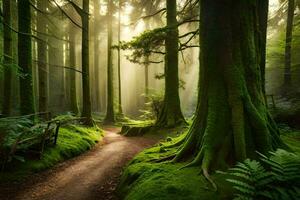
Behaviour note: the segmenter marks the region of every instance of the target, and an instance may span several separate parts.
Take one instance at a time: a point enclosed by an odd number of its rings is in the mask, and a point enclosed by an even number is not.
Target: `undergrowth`
[[[51,146],[47,147],[42,155],[41,159],[26,159],[23,161],[17,160],[11,161],[4,171],[0,172],[0,182],[17,181],[21,180],[31,174],[43,170],[47,169],[51,167],[60,162],[78,155],[92,148],[97,142],[101,140],[103,133],[101,129],[96,126],[94,127],[87,127],[79,125],[67,125],[60,128],[58,138],[57,145],[53,147]]]
[[[216,192],[211,184],[204,178],[199,167],[181,168],[188,163],[173,163],[162,160],[165,158],[174,154],[179,146],[175,145],[185,137],[186,132],[175,137],[168,137],[163,141],[151,148],[145,150],[139,154],[129,163],[122,176],[121,181],[118,187],[118,193],[121,198],[127,200],[202,200],[233,199],[235,191],[232,183],[227,181],[227,179],[232,179],[231,175],[227,173],[222,174],[218,173],[212,174],[212,179],[216,184],[218,189]],[[298,154],[300,150],[299,140],[300,132],[289,130],[283,131],[282,139]],[[258,198],[252,198],[256,200]]]

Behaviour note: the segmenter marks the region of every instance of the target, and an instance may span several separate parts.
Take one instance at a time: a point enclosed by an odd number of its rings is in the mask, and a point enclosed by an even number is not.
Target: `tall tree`
[[[261,57],[260,62],[261,74],[262,82],[261,80],[262,85],[263,93],[265,93],[265,76],[266,58],[266,48],[267,34],[268,18],[268,14],[269,0],[265,0],[261,1],[258,1],[258,9],[259,25],[259,29],[261,33],[260,36],[259,40],[260,44]]]
[[[100,55],[99,48],[100,43],[99,41],[100,27],[99,29],[100,20],[99,22],[100,16],[100,9],[99,0],[94,0],[94,61],[95,77],[95,81],[96,103],[96,110],[99,111],[101,110],[100,97],[100,64],[99,59]]]
[[[176,155],[174,160],[177,161],[195,156],[189,165],[197,165],[201,167],[205,176],[210,180],[208,171],[218,168],[222,168],[237,161],[241,161],[248,157],[256,157],[255,151],[266,153],[277,148],[284,145],[280,139],[278,130],[267,109],[264,99],[264,95],[262,85],[262,73],[260,69],[261,57],[261,49],[263,44],[258,42],[262,32],[258,31],[259,19],[255,16],[258,16],[258,3],[260,0],[253,1],[211,0],[201,0],[200,11],[200,53],[200,79],[198,101],[195,117],[182,146]]]
[[[83,94],[83,104],[82,117],[84,117],[84,123],[87,125],[92,125],[93,123],[91,112],[91,100],[90,93],[89,68],[89,0],[83,0],[83,7],[81,11],[82,25],[83,26],[82,33],[82,74]]]
[[[286,34],[285,53],[285,62],[284,81],[284,85],[285,87],[289,87],[291,84],[291,59],[292,39],[294,15],[295,5],[295,0],[288,0],[288,10],[286,28]]]
[[[12,32],[10,28],[11,24],[11,1],[9,0],[4,0],[3,3],[3,43],[4,41],[3,47],[3,51],[4,57],[3,61],[4,69],[4,81],[3,85],[4,85],[3,93],[3,97],[2,114],[5,116],[9,116],[11,112],[11,105],[12,77],[12,58],[13,54],[12,41]]]
[[[90,77],[89,55],[89,5],[89,0],[83,0],[82,3],[82,8],[80,8],[77,4],[70,0],[68,0],[81,18],[82,24],[82,77],[82,82],[83,106],[82,113],[83,123],[86,125],[93,125],[92,112],[91,106],[90,87],[90,81],[89,77]]]
[[[79,112],[77,98],[76,79],[76,70],[75,72],[76,66],[76,52],[75,47],[76,37],[76,33],[72,25],[70,25],[69,32],[69,38],[70,42],[69,45],[69,59],[70,67],[71,67],[75,70],[70,70],[69,73],[70,78],[69,76],[70,100],[70,107],[71,111],[75,114],[78,114]]]
[[[118,108],[118,113],[121,117],[123,115],[122,102],[122,92],[121,75],[121,51],[120,47],[121,37],[121,16],[122,6],[122,2],[123,1],[119,0],[119,4],[118,19],[118,46],[119,44],[118,53],[118,101],[119,99]]]
[[[31,114],[35,112],[34,107],[33,86],[32,75],[32,54],[31,31],[31,17],[30,0],[18,0],[18,31],[19,29],[18,38],[18,63],[20,71],[20,78],[19,76],[20,84],[20,112],[22,115]]]
[[[47,5],[48,1],[46,0],[41,0],[37,1],[37,7],[41,11],[37,13],[37,31],[38,29],[37,37],[44,39],[42,40],[38,40],[37,42],[38,54],[37,56],[38,60],[37,65],[38,63],[38,79],[39,85],[38,83],[39,93],[39,112],[47,112],[48,110],[48,69],[47,62],[48,58],[47,53],[47,48],[46,39],[43,35],[43,33],[47,33],[47,23],[45,19],[44,13],[48,12],[47,11]]]
[[[105,120],[106,123],[111,123],[115,122],[114,102],[114,92],[113,77],[113,73],[112,54],[112,18],[113,4],[112,0],[108,0],[107,19],[108,34],[107,45],[108,50],[107,55],[107,108]]]
[[[178,29],[176,15],[177,17],[177,5],[175,0],[167,0],[167,36],[165,39],[165,48],[166,52],[165,59],[165,87],[163,107],[161,112],[156,123],[157,126],[165,126],[170,127],[185,123],[185,120],[182,113],[180,104],[179,91],[179,87],[178,64]]]

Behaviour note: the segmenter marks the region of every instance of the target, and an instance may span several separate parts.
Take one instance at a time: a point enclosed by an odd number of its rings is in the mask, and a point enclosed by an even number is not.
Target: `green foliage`
[[[145,58],[150,56],[153,53],[163,54],[164,53],[158,50],[163,46],[167,32],[167,28],[163,27],[165,28],[158,28],[148,31],[143,32],[142,34],[138,36],[133,38],[131,41],[127,42],[121,42],[120,47],[123,50],[131,50],[133,51],[131,55],[127,57],[128,60],[134,63],[146,64]]]
[[[260,154],[260,162],[253,160],[247,159],[243,162],[237,164],[234,168],[229,169],[228,174],[232,177],[226,180],[233,184],[233,188],[237,191],[235,199],[252,199],[254,200],[259,199],[290,200],[295,199],[295,200],[300,198],[300,154],[290,153],[284,150],[277,150],[276,152],[272,152],[269,158],[264,155]]]

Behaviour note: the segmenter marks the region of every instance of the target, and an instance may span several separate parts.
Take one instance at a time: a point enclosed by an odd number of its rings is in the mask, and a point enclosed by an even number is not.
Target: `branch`
[[[78,16],[79,14],[82,18],[84,14],[85,14],[89,15],[90,14],[85,12],[85,11],[72,1],[71,0],[67,0],[72,6],[74,8],[78,14]]]
[[[83,27],[73,20],[72,17],[71,17],[66,13],[67,12],[62,9],[64,8],[61,8],[55,0],[47,0],[50,1],[54,2],[54,3],[59,9],[59,11],[60,9],[62,13],[75,25],[81,29],[83,29]]]
[[[72,70],[79,73],[83,74],[85,73],[81,71],[76,69],[76,66],[72,67],[65,66],[52,64],[37,60],[32,60],[35,62],[39,64],[49,65],[50,66],[54,67],[67,69]]]

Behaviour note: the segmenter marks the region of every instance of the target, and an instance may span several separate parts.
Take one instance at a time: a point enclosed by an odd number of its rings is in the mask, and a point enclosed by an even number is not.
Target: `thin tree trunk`
[[[107,46],[108,50],[107,55],[107,108],[105,120],[106,123],[111,123],[115,122],[114,103],[114,94],[113,77],[113,73],[112,54],[112,48],[111,50],[112,44],[112,8],[113,4],[112,0],[109,0],[108,3],[107,19],[108,35]]]
[[[48,67],[46,63],[48,63],[47,54],[47,43],[43,42],[47,40],[42,34],[38,33],[37,35],[40,39],[41,37],[44,41],[39,40],[37,41],[38,49],[38,54],[37,59],[38,57],[38,63],[37,61],[38,67],[39,97],[39,112],[47,112],[48,110]],[[37,30],[42,33],[47,33],[47,26],[46,21],[43,15],[45,14],[38,12],[37,21]],[[46,12],[47,8],[47,0],[40,0],[37,2],[37,6],[41,11]]]
[[[176,20],[177,12],[177,5],[175,0],[167,0],[167,19],[168,35],[165,41],[166,50],[165,63],[165,90],[163,107],[158,119],[156,123],[157,126],[170,127],[176,126],[186,123],[182,113],[180,104],[179,91],[178,63],[178,35],[177,18]]]
[[[122,7],[121,7],[122,2],[123,1],[119,0],[119,4],[118,21],[118,46],[119,44],[118,53],[118,92],[119,100],[118,109],[118,113],[121,117],[123,115],[122,102],[122,92],[121,75],[121,54],[120,56],[121,51],[120,47],[121,35],[121,11]]]
[[[100,58],[99,49],[99,33],[100,35],[99,28],[99,17],[100,19],[99,11],[100,9],[99,2],[98,0],[94,0],[95,20],[94,21],[94,59],[95,77],[95,81],[96,103],[96,109],[97,111],[101,111],[102,110],[100,101],[100,69],[99,56]]]
[[[77,98],[76,81],[76,74],[75,70],[70,70],[69,74],[70,74],[69,84],[70,92],[70,104],[72,113],[76,114],[75,115],[79,113]],[[75,36],[74,29],[72,28],[70,28],[69,38],[70,40],[70,45],[69,43],[70,48],[69,57],[70,67],[73,67],[71,68],[76,69],[76,60],[75,41]]]
[[[3,3],[3,20],[4,24],[3,29],[3,46],[4,58],[3,62],[4,68],[4,81],[3,86],[4,84],[3,93],[3,99],[2,112],[3,116],[9,116],[11,113],[11,99],[12,93],[11,95],[12,87],[12,58],[13,54],[12,43],[12,33],[9,27],[7,26],[11,26],[11,0],[4,0]]]
[[[291,84],[291,52],[292,40],[293,26],[294,16],[295,4],[295,0],[288,0],[288,12],[286,30],[286,34],[285,53],[285,64],[284,81],[284,85],[285,87],[289,87]]]
[[[266,48],[267,34],[268,18],[268,14],[269,0],[265,0],[261,1],[258,1],[258,9],[259,23],[259,27],[261,34],[260,40],[261,54],[261,61],[260,65],[261,69],[261,74],[262,82],[261,80],[263,91],[264,94],[265,92],[265,76],[266,58]]]
[[[33,87],[32,74],[32,46],[30,34],[31,34],[31,13],[30,4],[29,0],[18,0],[18,14],[19,18],[18,23],[18,29],[20,33],[18,35],[18,63],[20,71],[20,113],[23,115],[31,114],[35,112],[34,107]]]
[[[87,125],[91,125],[93,124],[91,106],[90,88],[89,71],[89,0],[83,0],[83,4],[82,21],[83,28],[82,31],[82,69],[83,99],[83,105],[82,116],[84,119],[84,124]]]

